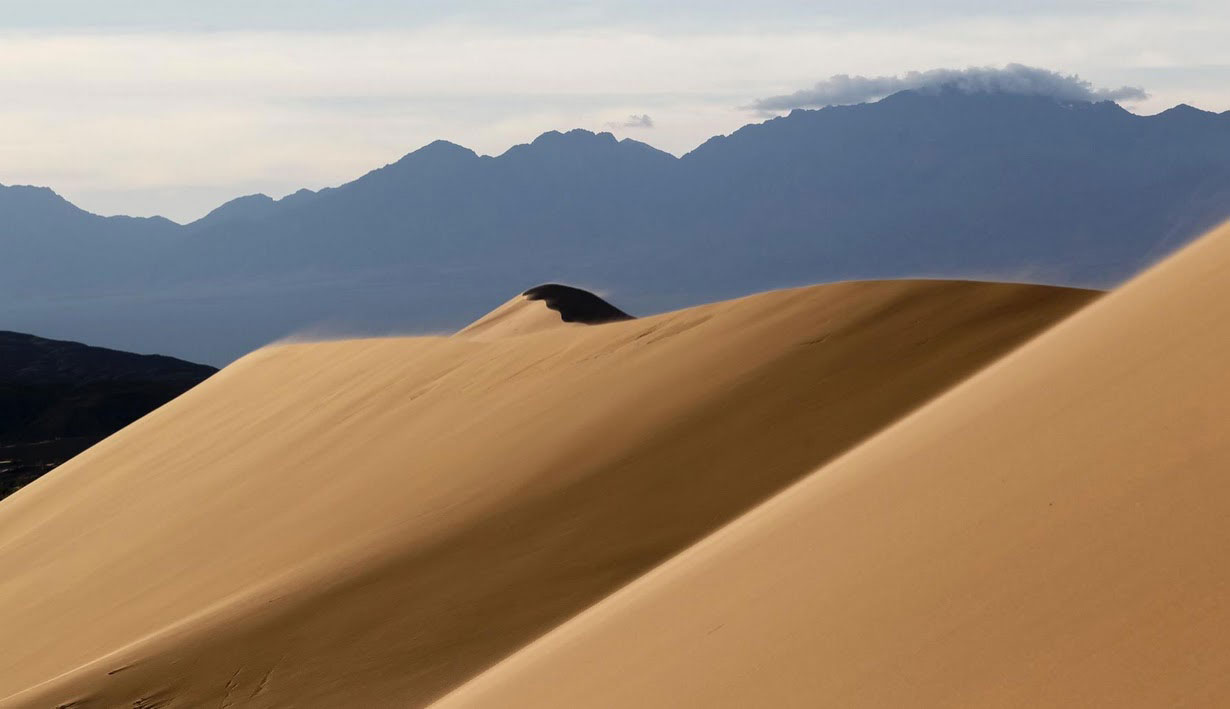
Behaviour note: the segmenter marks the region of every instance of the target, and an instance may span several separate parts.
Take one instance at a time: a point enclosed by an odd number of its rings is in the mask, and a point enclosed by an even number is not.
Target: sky
[[[1079,78],[1074,84],[1146,115],[1182,102],[1216,112],[1230,110],[1230,3],[1215,1],[1082,0],[1026,2],[850,0],[835,1],[621,0],[487,2],[360,0],[107,0],[0,0],[0,183],[47,185],[81,207],[100,214],[161,215],[186,223],[229,199],[259,191],[278,197],[296,190],[341,184],[441,137],[492,155],[553,129],[584,128],[642,141],[680,155],[711,137],[803,104],[866,97],[869,87],[903,86],[928,71],[1003,68],[1016,63]]]

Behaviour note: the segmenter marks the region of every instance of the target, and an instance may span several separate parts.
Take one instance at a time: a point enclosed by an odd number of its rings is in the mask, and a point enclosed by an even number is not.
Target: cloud
[[[1148,99],[1149,94],[1139,87],[1123,86],[1116,89],[1097,88],[1077,75],[1064,75],[1053,71],[1013,63],[1002,68],[990,67],[973,67],[966,69],[937,69],[921,72],[914,71],[898,76],[854,76],[839,74],[817,83],[811,88],[784,95],[773,96],[757,100],[746,108],[765,114],[770,114],[800,108],[817,108],[833,105],[845,105],[877,100],[902,90],[931,91],[953,89],[967,93],[997,93],[1053,97],[1062,101],[1136,101]]]
[[[607,127],[616,128],[653,128],[655,124],[651,116],[647,114],[639,114],[641,115],[631,114],[624,122],[610,122],[606,124]]]

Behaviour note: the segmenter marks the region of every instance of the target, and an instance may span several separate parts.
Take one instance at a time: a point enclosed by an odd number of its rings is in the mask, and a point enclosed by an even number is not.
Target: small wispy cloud
[[[628,115],[627,119],[621,122],[608,122],[606,126],[612,128],[653,128],[655,125],[654,121],[650,115],[646,114],[635,115]]]
[[[1124,86],[1114,89],[1100,88],[1074,74],[1065,75],[1055,71],[1013,63],[1002,67],[973,67],[966,69],[936,69],[922,72],[914,71],[901,75],[867,77],[838,74],[817,83],[811,88],[757,100],[745,108],[765,114],[772,114],[799,108],[818,108],[834,105],[847,105],[876,100],[904,90],[931,92],[946,89],[970,93],[996,93],[1052,97],[1064,101],[1134,101],[1147,99],[1150,95],[1139,87]]]

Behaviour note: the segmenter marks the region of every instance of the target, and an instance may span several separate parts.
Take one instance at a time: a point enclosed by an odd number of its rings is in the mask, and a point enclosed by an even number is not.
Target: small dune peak
[[[525,291],[460,331],[457,335],[479,339],[490,339],[518,335],[566,326],[592,325],[633,319],[632,317],[591,292],[569,286],[551,283],[540,285]]]
[[[542,301],[550,309],[559,313],[564,322],[573,322],[591,325],[633,319],[630,315],[620,310],[593,293],[577,288],[559,284],[550,283],[537,286],[522,293],[525,298],[532,301]]]

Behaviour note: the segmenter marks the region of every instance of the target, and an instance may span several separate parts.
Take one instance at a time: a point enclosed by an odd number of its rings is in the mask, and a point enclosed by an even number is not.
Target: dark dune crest
[[[564,322],[594,325],[610,322],[630,320],[634,318],[592,293],[578,288],[559,284],[550,283],[537,286],[526,290],[522,295],[530,300],[541,300],[550,309],[558,312]]]

